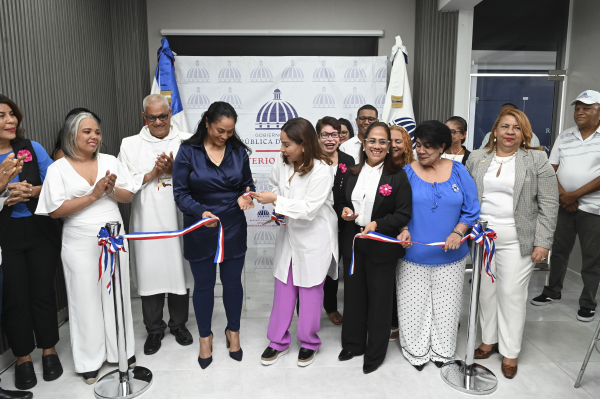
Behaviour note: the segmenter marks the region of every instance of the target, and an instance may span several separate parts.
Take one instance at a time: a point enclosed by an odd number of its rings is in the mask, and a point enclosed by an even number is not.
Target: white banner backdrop
[[[282,126],[289,118],[300,117],[308,119],[314,124],[323,116],[343,117],[353,122],[355,133],[357,129],[354,121],[358,108],[366,104],[372,104],[382,113],[386,95],[387,57],[200,57],[178,56],[175,63],[178,86],[190,132],[194,133],[203,112],[215,101],[226,101],[233,106],[238,114],[236,129],[241,138],[254,151],[250,157],[250,164],[256,183],[257,191],[269,190],[268,179],[271,167],[279,153],[280,147],[279,135]],[[248,249],[245,266],[258,272],[272,270],[274,246],[277,226],[273,223],[262,225],[271,218],[272,206],[256,204],[254,209],[245,211],[248,227]]]
[[[175,64],[178,85],[190,132],[194,133],[202,114],[213,101],[227,101],[233,106],[238,114],[237,133],[253,151],[250,161],[252,171],[256,174],[269,173],[280,148],[279,138],[281,126],[292,117],[304,117],[314,124],[324,116],[343,117],[353,122],[358,108],[365,104],[372,104],[382,112],[385,100],[388,57],[203,57],[177,56]]]

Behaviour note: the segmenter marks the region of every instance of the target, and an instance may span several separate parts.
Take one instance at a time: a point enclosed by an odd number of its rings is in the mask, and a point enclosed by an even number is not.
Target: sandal
[[[326,312],[331,321],[334,325],[341,325],[343,320],[343,318],[341,314],[337,311],[329,313],[327,312]]]

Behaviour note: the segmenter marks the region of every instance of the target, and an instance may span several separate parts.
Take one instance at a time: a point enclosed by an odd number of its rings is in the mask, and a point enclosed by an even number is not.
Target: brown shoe
[[[477,359],[487,359],[494,353],[499,352],[498,347],[498,343],[494,344],[493,343],[492,349],[489,351],[484,351],[479,348],[476,348],[474,354],[474,358]]]
[[[502,363],[501,368],[503,375],[508,379],[512,379],[517,374],[517,370],[518,366],[510,366],[504,363]]]
[[[397,328],[392,328],[390,334],[389,341],[397,341],[399,338],[399,329]]]
[[[329,316],[331,322],[335,325],[341,325],[343,321],[343,318],[341,314],[337,311],[334,312],[328,313],[327,312],[328,318]]]

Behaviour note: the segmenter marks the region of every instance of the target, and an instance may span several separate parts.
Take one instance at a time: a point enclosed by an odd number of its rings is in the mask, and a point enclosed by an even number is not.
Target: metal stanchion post
[[[114,266],[115,267],[112,279],[112,293],[114,305],[118,357],[118,369],[111,371],[98,380],[94,388],[95,397],[99,399],[126,398],[133,398],[138,396],[145,392],[151,385],[153,380],[153,376],[151,371],[144,367],[137,366],[133,368],[128,368],[128,360],[126,351],[127,345],[125,323],[125,317],[123,291],[123,285],[129,284],[129,281],[123,281],[122,278],[120,264],[120,251],[114,254],[115,259]],[[109,232],[110,236],[118,236],[121,226],[119,222],[110,222],[106,224],[106,228]]]
[[[597,351],[600,352],[600,351],[596,345],[597,345],[600,338],[600,322],[599,322],[594,334],[588,350],[585,357],[580,371],[574,386],[575,388],[579,388],[581,383],[582,378],[592,353],[595,345]]]
[[[441,371],[441,377],[448,385],[455,389],[464,393],[478,395],[484,395],[493,393],[497,388],[497,378],[490,370],[478,364],[474,363],[474,353],[476,341],[479,304],[479,296],[481,276],[481,269],[484,261],[483,257],[484,245],[474,245],[474,257],[471,287],[470,305],[468,327],[468,331],[465,361],[457,360],[449,362],[442,366]],[[484,232],[487,228],[487,221],[478,221]]]

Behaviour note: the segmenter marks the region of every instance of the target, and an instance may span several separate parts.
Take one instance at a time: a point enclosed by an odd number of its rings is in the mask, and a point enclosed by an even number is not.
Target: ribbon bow
[[[495,282],[496,278],[491,269],[491,265],[495,251],[495,244],[494,240],[497,238],[497,234],[493,230],[488,228],[484,231],[481,224],[474,225],[470,234],[468,237],[476,243],[480,245],[484,245],[484,250],[483,257],[485,268],[486,273],[491,277],[492,283]]]
[[[108,258],[110,257],[110,279],[106,287],[110,295],[112,284],[112,277],[114,274],[114,254],[119,251],[127,252],[124,247],[124,243],[123,236],[114,237],[109,235],[108,230],[104,227],[102,227],[98,235],[98,245],[102,247],[99,262],[99,277],[98,281],[100,281],[104,272],[108,269]],[[104,268],[102,268],[102,260],[104,257]]]
[[[271,216],[271,220],[274,221],[277,226],[281,226],[280,225],[286,226],[285,220],[285,216],[280,214],[277,214],[274,210]]]
[[[125,252],[124,243],[124,239],[135,240],[150,240],[172,238],[184,235],[199,228],[200,227],[217,220],[219,227],[217,249],[213,263],[222,263],[224,259],[224,234],[223,227],[218,216],[211,218],[204,218],[182,230],[159,232],[136,232],[128,234],[116,236],[110,236],[106,228],[102,227],[98,235],[98,243],[102,250],[99,261],[99,281],[108,266],[108,258],[110,255],[111,269],[111,281],[114,273],[114,254],[121,250]],[[111,293],[111,282],[109,282],[107,288]],[[102,267],[102,260],[104,257],[104,270]]]

